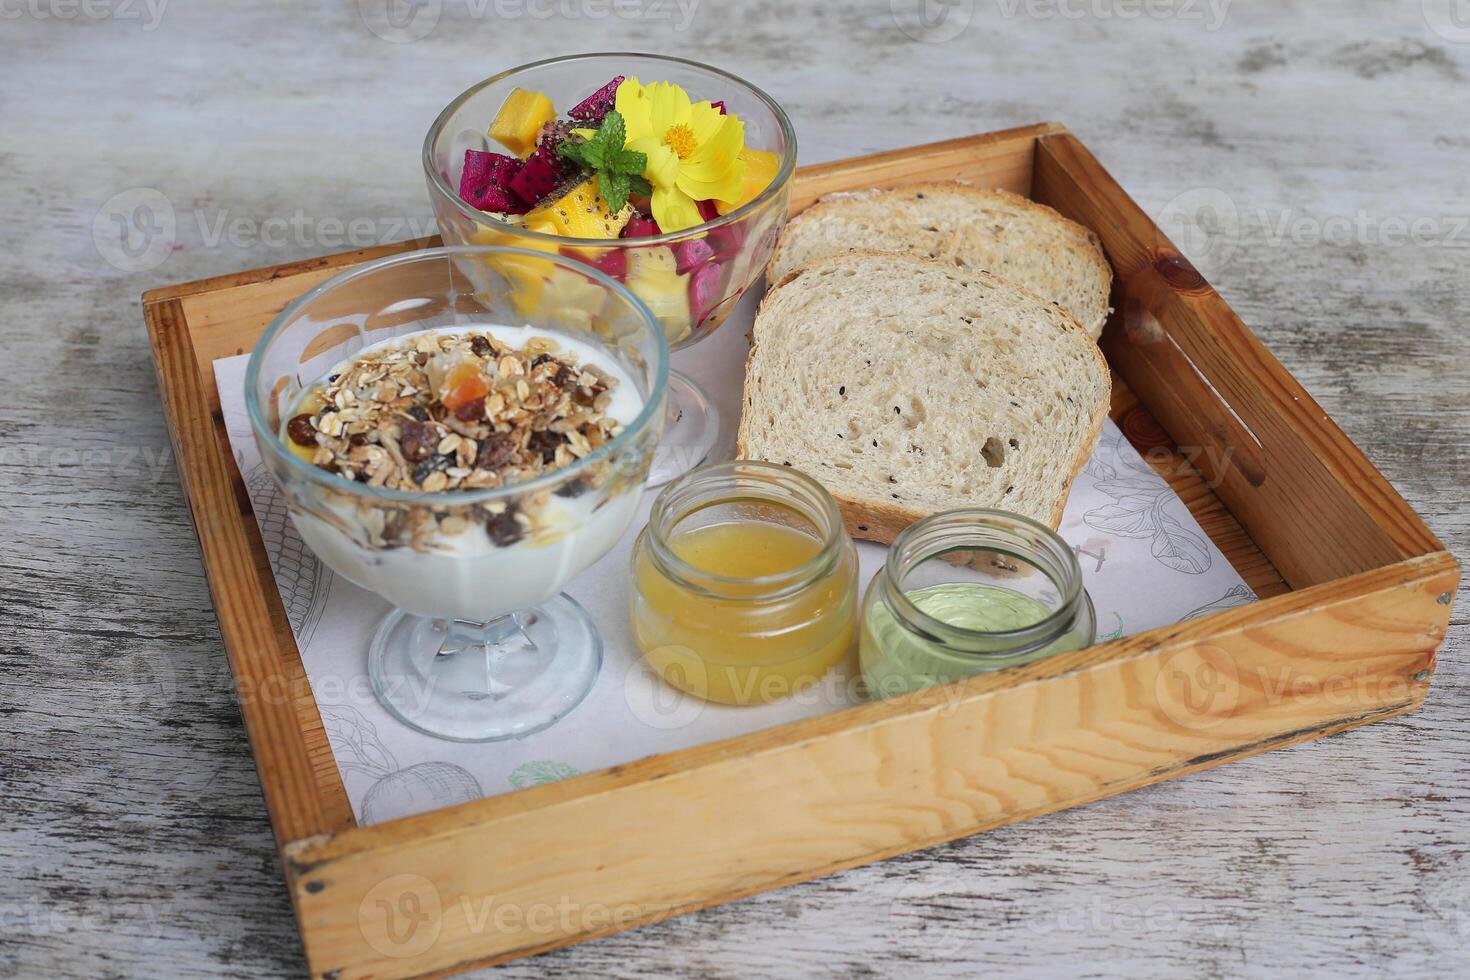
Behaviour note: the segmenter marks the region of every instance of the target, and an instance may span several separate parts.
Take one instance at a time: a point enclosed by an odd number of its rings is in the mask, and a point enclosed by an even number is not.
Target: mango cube
[[[550,98],[544,93],[515,88],[506,99],[490,127],[489,135],[518,157],[527,158],[536,147],[538,134],[545,125],[553,121],[556,115],[554,106]]]
[[[745,148],[739,155],[739,159],[745,163],[744,182],[739,200],[735,203],[729,204],[719,201],[715,201],[716,210],[722,215],[734,210],[753,200],[763,192],[774,179],[779,170],[780,160],[775,152]]]
[[[526,216],[526,222],[550,222],[560,234],[567,237],[593,239],[616,239],[634,213],[631,206],[626,206],[616,215],[612,214],[598,191],[595,178],[588,178],[575,186],[560,198],[538,207]]]

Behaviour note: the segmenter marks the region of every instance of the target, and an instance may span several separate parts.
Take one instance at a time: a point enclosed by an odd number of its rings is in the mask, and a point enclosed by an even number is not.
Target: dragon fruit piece
[[[628,264],[626,248],[612,248],[591,263],[597,269],[612,278],[621,281],[626,277]]]
[[[713,229],[709,232],[708,239],[713,249],[715,258],[720,261],[728,261],[740,253],[745,242],[747,231],[746,222],[742,220]]]
[[[524,213],[526,205],[508,189],[507,183],[521,165],[515,158],[496,153],[467,149],[459,189],[460,197],[473,207],[486,211],[505,213]]]
[[[714,250],[705,238],[687,240],[675,243],[672,247],[676,262],[676,272],[681,274],[686,273],[703,264],[714,256]]]
[[[650,237],[662,234],[658,224],[652,219],[636,213],[624,227],[620,237],[625,238],[635,238]]]
[[[528,205],[534,205],[551,193],[556,188],[563,176],[561,163],[556,153],[555,144],[550,141],[543,141],[536,151],[526,159],[509,183],[508,187]]]
[[[607,112],[614,108],[617,89],[624,80],[624,76],[618,75],[600,89],[568,111],[567,115],[574,119],[591,122],[600,122]]]
[[[726,115],[727,113],[726,106],[723,100],[715,101],[711,103],[712,108],[717,109],[720,115]]]
[[[716,203],[712,200],[701,200],[695,202],[702,219],[707,222],[714,220],[719,216],[716,206]]]
[[[691,275],[688,287],[689,305],[691,319],[696,325],[702,322],[708,314],[720,302],[719,288],[722,272],[721,266],[711,261],[697,267]]]

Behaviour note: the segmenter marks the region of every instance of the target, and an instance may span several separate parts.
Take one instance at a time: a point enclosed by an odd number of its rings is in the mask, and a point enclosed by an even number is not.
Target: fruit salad
[[[618,75],[561,115],[548,95],[516,87],[506,96],[489,127],[487,137],[505,151],[466,149],[458,189],[460,199],[485,214],[492,229],[473,240],[550,251],[557,249],[542,239],[507,240],[493,231],[493,224],[507,224],[539,234],[588,240],[588,246],[561,245],[560,250],[627,284],[660,319],[674,343],[718,322],[758,270],[745,268],[754,250],[747,247],[748,221],[721,222],[701,235],[699,228],[759,198],[779,175],[782,161],[777,153],[746,146],[745,122],[721,101],[696,101],[679,85]],[[638,247],[635,240],[683,232],[689,233],[666,244]],[[526,283],[526,295],[542,293],[539,283]]]

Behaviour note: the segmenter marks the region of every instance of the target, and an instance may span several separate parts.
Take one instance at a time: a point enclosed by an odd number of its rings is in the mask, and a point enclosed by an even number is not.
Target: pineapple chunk
[[[605,289],[586,276],[567,268],[558,266],[553,269],[547,282],[540,312],[541,318],[546,322],[565,327],[574,325],[584,331],[591,331],[594,319],[600,315],[608,295]]]
[[[739,155],[739,159],[745,163],[744,182],[739,200],[735,203],[729,204],[716,200],[715,206],[718,213],[722,215],[741,207],[758,197],[774,179],[779,170],[780,162],[779,158],[775,152],[744,148]]]
[[[690,318],[687,277],[677,273],[675,256],[669,248],[660,246],[653,248],[637,248],[629,251],[626,285],[648,307],[664,328],[670,343],[676,343],[690,332]]]
[[[662,273],[673,274],[677,273],[677,260],[672,249],[666,246],[641,247],[628,250],[628,276],[634,278]]]
[[[490,127],[489,135],[523,160],[536,149],[538,134],[546,124],[553,121],[556,115],[553,103],[544,93],[515,88],[506,99]]]
[[[552,261],[528,255],[498,254],[487,258],[488,264],[508,280],[510,288],[510,299],[518,315],[530,316],[540,309],[547,281],[557,267]],[[483,226],[470,237],[475,244],[490,245],[504,245],[556,254],[556,244],[526,238],[511,232],[504,232]],[[529,230],[546,234],[558,234],[557,230],[548,223],[537,223],[528,221],[524,224]]]
[[[526,215],[526,223],[551,223],[562,236],[589,239],[615,239],[634,214],[630,204],[614,216],[597,190],[595,178],[588,178],[575,186],[560,198],[539,207]]]

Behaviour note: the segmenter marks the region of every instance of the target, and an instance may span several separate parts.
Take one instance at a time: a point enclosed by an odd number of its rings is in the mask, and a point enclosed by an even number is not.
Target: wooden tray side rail
[[[501,797],[288,846],[288,873],[313,969],[340,977],[395,976],[499,962],[892,856],[1408,711],[1422,701],[1447,612],[1438,597],[1455,586],[1456,570],[1430,557],[1044,662]],[[433,940],[425,949],[402,915],[378,915],[379,902],[393,909],[434,909]],[[391,954],[412,948],[413,964]]]
[[[241,710],[278,844],[355,825],[346,795],[331,754],[312,692],[291,633],[239,474],[234,469],[216,404],[211,408],[203,379],[214,380],[211,365],[197,360],[179,298],[145,298],[145,310],[161,395],[185,498],[189,503]],[[218,425],[201,424],[214,417]]]
[[[434,242],[419,241],[155,291],[144,299],[166,411],[312,973],[330,978],[418,976],[512,959],[1075,805],[1415,708],[1426,694],[1460,572],[1452,557],[1064,127],[1044,124],[800,169],[791,197],[795,211],[832,191],[958,178],[1034,196],[1098,230],[1119,273],[1106,346],[1113,367],[1176,442],[1214,450],[1196,459],[1216,494],[1193,471],[1170,478],[1264,601],[1034,664],[452,808],[363,828],[355,825],[224,434],[211,361],[250,348],[272,315],[298,294],[356,262]]]
[[[1386,481],[1080,142],[1068,132],[1039,137],[1033,174],[1032,196],[1098,232],[1115,270],[1114,314],[1103,343],[1110,362],[1180,445],[1203,449],[1199,459],[1214,466],[1215,489],[1294,588],[1321,583],[1415,556],[1444,551],[1441,544]]]

